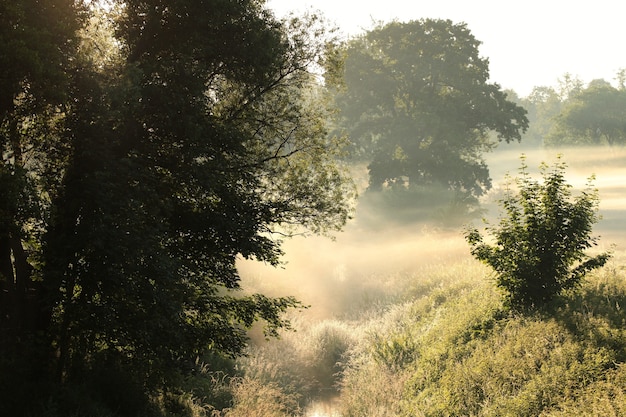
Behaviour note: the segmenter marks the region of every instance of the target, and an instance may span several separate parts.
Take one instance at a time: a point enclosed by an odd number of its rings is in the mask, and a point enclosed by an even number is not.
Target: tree
[[[76,33],[81,23],[81,11],[72,0],[51,0],[43,2],[27,0],[13,1],[1,0],[0,5],[0,122],[0,394],[0,414],[15,415],[10,407],[23,407],[32,383],[45,379],[49,350],[47,334],[50,318],[49,311],[44,308],[46,295],[42,292],[41,279],[40,247],[49,203],[47,185],[55,181],[45,175],[46,168],[55,157],[51,144],[59,137],[62,106],[66,102],[73,56],[76,46]]]
[[[519,102],[528,112],[529,128],[523,138],[523,143],[536,148],[543,145],[546,137],[553,126],[555,117],[560,113],[563,103],[560,95],[553,87],[539,86],[533,88],[529,96],[523,99]]]
[[[269,336],[288,324],[281,315],[286,309],[302,307],[293,297],[274,298],[242,294],[236,263],[238,256],[279,264],[281,237],[298,227],[321,233],[340,228],[348,218],[353,186],[332,157],[341,144],[328,136],[323,122],[326,114],[310,67],[323,53],[325,40],[316,17],[280,23],[255,0],[213,2],[178,0],[165,3],[161,1],[127,1],[116,23],[116,35],[126,57],[121,67],[102,73],[98,68],[75,74],[71,105],[67,111],[68,139],[71,151],[46,237],[44,281],[52,296],[58,350],[57,379],[71,384],[103,367],[122,370],[140,385],[159,390],[207,352],[234,357],[242,353],[247,343],[247,330],[255,321],[265,321]]]
[[[2,272],[17,271],[23,260],[37,289],[39,303],[30,312],[42,313],[44,341],[36,346],[37,367],[41,374],[20,379],[28,388],[14,383],[25,374],[15,357],[2,354],[1,403],[14,416],[25,403],[11,397],[10,392],[39,393],[43,401],[79,386],[86,404],[132,396],[122,391],[131,386],[147,396],[176,388],[180,376],[193,371],[195,362],[208,354],[235,357],[245,351],[249,326],[258,321],[264,322],[269,337],[288,324],[282,313],[302,305],[292,297],[273,298],[242,292],[236,262],[240,256],[279,265],[282,239],[298,232],[330,233],[341,228],[348,218],[355,187],[334,157],[343,144],[326,133],[327,110],[322,87],[310,70],[323,56],[327,42],[333,42],[316,15],[278,22],[260,1],[137,1],[118,2],[113,17],[88,7],[84,10],[91,23],[80,30],[74,2],[65,4],[76,21],[72,27],[63,19],[31,28],[46,33],[58,23],[68,33],[58,38],[64,42],[35,42],[33,57],[58,57],[45,64],[62,72],[54,77],[20,67],[14,72],[3,54],[0,60],[16,81],[1,91],[13,105],[3,109],[3,135],[18,114],[20,147],[13,147],[13,136],[3,136],[3,164],[0,177],[3,200],[0,206],[0,256]],[[25,1],[1,6],[20,13],[3,15],[2,36],[17,35],[6,27],[19,27],[28,10],[60,10],[50,1],[40,8]],[[31,251],[24,258],[6,250],[4,225],[9,224]],[[74,397],[49,400],[67,414],[75,414]],[[130,400],[115,405],[119,414],[137,415]],[[26,53],[2,43],[18,62]],[[3,302],[0,322],[6,331],[6,306]],[[104,384],[98,380],[111,377],[125,384]],[[28,183],[15,180],[17,170]],[[29,159],[17,159],[17,149]],[[26,43],[20,38],[13,43],[20,47]],[[18,353],[19,347],[1,340]],[[31,215],[30,206],[42,211]],[[96,27],[102,17],[109,22]],[[41,70],[37,61],[27,60]]]
[[[75,32],[79,26],[79,10],[74,8],[73,1],[57,0],[42,3],[25,0],[16,2],[4,1],[0,2],[0,89],[0,153],[2,160],[0,167],[0,192],[2,199],[0,210],[0,287],[3,299],[0,303],[0,327],[6,336],[24,325],[20,313],[26,292],[32,285],[31,270],[27,265],[27,250],[23,246],[30,238],[28,230],[42,220],[38,213],[39,199],[34,190],[37,186],[34,176],[28,174],[29,170],[40,168],[26,165],[36,151],[41,151],[42,130],[53,130],[49,124],[57,110],[53,107],[62,103],[67,90],[69,59],[75,45]],[[13,305],[13,311],[6,310]]]
[[[476,228],[467,229],[465,236],[474,257],[492,267],[497,274],[496,283],[505,293],[507,304],[514,309],[540,308],[564,291],[578,286],[586,273],[604,265],[611,255],[605,252],[591,257],[584,252],[597,244],[597,238],[591,236],[592,226],[597,221],[598,193],[592,186],[593,176],[588,180],[587,187],[576,197],[572,199],[571,186],[565,182],[565,164],[559,159],[551,170],[546,164],[541,166],[543,183],[532,179],[523,161],[519,176],[515,182],[519,190],[515,193],[508,187],[506,196],[500,202],[505,214],[497,227],[487,227],[495,241],[493,245],[488,244]]]
[[[619,145],[626,143],[626,90],[620,90],[613,87],[607,82],[603,80],[594,80],[583,90],[566,101],[561,112],[557,117],[555,127],[546,138],[546,143],[553,146],[568,145],[597,145],[606,144],[610,146]]]
[[[495,130],[498,140],[509,142],[521,139],[520,133],[529,126],[523,108],[509,101],[499,85],[489,83],[488,59],[479,57],[478,43],[465,24],[454,24],[450,21],[427,19],[405,23],[394,22],[374,29],[348,42],[345,47],[345,84],[338,91],[336,101],[340,111],[340,128],[346,131],[352,143],[352,155],[369,162],[369,190],[380,190],[391,185],[412,189],[440,186],[455,191],[461,196],[474,198],[481,195],[491,184],[487,167],[481,153],[495,146],[488,133]]]
[[[582,80],[578,77],[566,72],[563,76],[559,77],[557,90],[561,101],[566,101],[566,100],[575,98],[579,94],[581,93],[584,88],[584,84]]]

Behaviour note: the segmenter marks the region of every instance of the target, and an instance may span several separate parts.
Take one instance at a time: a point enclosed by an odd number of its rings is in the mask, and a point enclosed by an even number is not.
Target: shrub
[[[486,227],[495,239],[495,245],[486,244],[477,228],[469,228],[465,234],[473,256],[492,267],[497,273],[496,284],[504,290],[508,306],[518,309],[537,307],[544,305],[565,290],[578,286],[586,273],[604,265],[611,255],[604,253],[591,257],[585,254],[586,250],[596,245],[597,238],[591,237],[592,225],[598,221],[597,212],[599,199],[597,190],[592,187],[593,176],[589,180],[586,187],[577,197],[572,198],[571,185],[567,184],[564,176],[566,164],[559,159],[552,169],[543,163],[540,169],[544,183],[531,179],[523,156],[520,175],[515,182],[519,190],[515,193],[509,188],[500,203],[506,215],[501,219],[498,227]]]

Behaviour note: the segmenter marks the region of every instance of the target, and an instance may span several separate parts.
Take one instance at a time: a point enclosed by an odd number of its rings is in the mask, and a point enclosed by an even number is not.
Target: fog
[[[599,211],[601,218],[594,228],[594,236],[600,236],[599,245],[608,247],[614,244],[617,251],[624,250],[626,246],[626,239],[624,235],[626,228],[625,216],[626,212],[626,149],[618,147],[600,147],[560,149],[543,149],[528,151],[522,151],[514,146],[485,155],[495,184],[487,197],[485,203],[489,205],[489,214],[497,215],[498,206],[494,204],[495,196],[502,187],[506,173],[516,175],[520,166],[520,155],[525,152],[527,164],[531,173],[538,174],[538,166],[542,161],[552,165],[561,154],[561,160],[567,164],[566,175],[567,182],[573,186],[575,195],[577,189],[585,187],[591,174],[596,176],[592,183],[599,191],[600,202]]]
[[[362,314],[370,308],[396,301],[404,294],[414,294],[420,285],[420,276],[433,276],[433,270],[445,267],[448,272],[454,264],[459,265],[458,273],[463,274],[463,263],[475,262],[469,254],[469,248],[463,237],[463,225],[449,226],[425,222],[401,222],[383,215],[373,216],[370,208],[361,204],[343,232],[337,233],[334,240],[321,236],[296,237],[285,241],[283,248],[285,252],[283,267],[276,268],[253,261],[242,261],[238,264],[243,280],[244,288],[274,296],[293,295],[311,307],[301,314],[314,319],[323,319],[336,317],[349,318],[351,314]],[[524,150],[516,145],[503,145],[501,149],[486,155],[493,182],[493,188],[483,199],[484,217],[496,220],[499,213],[497,199],[501,197],[506,174],[514,176],[518,173],[522,153],[526,154],[526,162],[532,175],[539,174],[538,166],[542,161],[552,165],[560,153],[567,166],[566,172],[567,182],[577,188],[584,187],[590,175],[596,175],[594,183],[600,193],[600,214],[602,218],[594,229],[594,236],[600,236],[598,249],[607,250],[613,245],[616,255],[626,247],[624,236],[626,225],[623,220],[626,209],[626,150],[619,148],[593,148]],[[480,226],[481,220],[477,219],[472,222]],[[357,182],[363,184],[363,178],[357,178]],[[354,172],[363,175],[363,169]]]

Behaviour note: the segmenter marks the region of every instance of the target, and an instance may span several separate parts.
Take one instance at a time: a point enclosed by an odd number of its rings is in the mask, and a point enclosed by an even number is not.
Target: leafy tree
[[[73,56],[76,46],[76,33],[81,23],[81,11],[72,0],[51,0],[43,2],[32,0],[9,1],[1,0],[0,5],[0,111],[0,392],[0,415],[17,415],[9,410],[15,406],[18,411],[24,407],[24,396],[32,394],[32,386],[44,378],[50,353],[46,336],[50,318],[49,312],[44,307],[46,299],[41,287],[40,258],[41,235],[44,229],[50,193],[43,191],[52,181],[45,174],[46,168],[55,157],[51,145],[58,136],[63,103],[66,102]]]
[[[28,265],[25,243],[32,238],[28,232],[41,218],[38,213],[39,199],[34,191],[37,186],[34,176],[29,174],[28,170],[36,170],[39,166],[26,166],[36,151],[41,151],[43,130],[51,130],[56,106],[63,102],[67,90],[69,59],[75,45],[75,32],[79,26],[79,11],[73,7],[74,1],[54,0],[41,4],[37,1],[0,1],[0,96],[0,153],[2,160],[0,167],[0,192],[2,199],[0,210],[0,288],[3,299],[0,303],[0,327],[5,336],[23,325],[21,313],[27,290],[32,286],[31,269]],[[12,306],[13,311],[6,310]]]
[[[546,139],[554,128],[557,116],[560,114],[565,104],[574,99],[584,88],[584,84],[579,78],[565,72],[559,79],[556,86],[536,86],[527,97],[518,98],[514,92],[507,92],[511,100],[524,107],[527,111],[527,116],[529,120],[529,127],[523,136],[521,148],[536,148],[547,143]]]
[[[37,345],[13,330],[23,327],[11,303],[1,300],[0,414],[16,415],[25,405],[10,393],[37,393],[45,403],[48,395],[68,393],[67,387],[80,386],[84,404],[113,403],[121,416],[139,414],[130,388],[143,395],[176,388],[180,375],[193,371],[194,363],[208,353],[225,356],[240,356],[247,343],[247,329],[255,322],[264,321],[269,337],[288,324],[282,312],[302,305],[292,297],[274,298],[242,292],[236,262],[239,257],[254,258],[277,266],[280,262],[282,239],[298,232],[330,233],[341,228],[349,216],[354,186],[335,158],[343,143],[327,134],[325,122],[329,115],[322,88],[310,69],[322,59],[328,42],[333,42],[316,15],[278,22],[260,1],[119,1],[110,16],[96,8],[78,8],[73,1],[21,2],[0,5],[2,47],[1,131],[3,164],[0,168],[0,295],[6,297],[16,288],[23,297],[36,295],[36,303],[22,304],[19,309],[39,319],[28,335],[43,338]],[[72,395],[49,400],[63,414],[74,414],[80,407]],[[24,371],[17,354],[38,374]],[[80,28],[80,17],[88,24]],[[28,388],[14,383],[23,380]]]
[[[340,111],[340,128],[346,131],[352,143],[352,156],[369,162],[369,190],[380,190],[387,186],[414,189],[440,186],[454,191],[463,196],[475,198],[491,186],[488,169],[481,155],[495,145],[488,133],[495,130],[498,139],[508,142],[521,139],[520,133],[528,128],[528,121],[523,108],[511,102],[497,84],[489,83],[488,60],[479,56],[478,43],[465,24],[454,24],[450,21],[427,19],[405,23],[395,22],[377,27],[345,44],[344,85],[338,91],[336,101]]]
[[[561,96],[555,88],[543,86],[534,87],[529,96],[522,99],[518,102],[528,111],[529,128],[523,138],[523,143],[535,147],[543,145],[546,137],[554,125],[554,119],[560,113],[563,103]]]
[[[326,115],[310,66],[322,55],[326,39],[316,16],[280,23],[255,0],[213,2],[178,0],[174,1],[126,1],[114,28],[124,56],[121,66],[103,71],[98,67],[76,73],[66,118],[70,154],[46,236],[44,282],[51,294],[58,358],[56,369],[59,381],[75,382],[103,367],[125,371],[131,380],[150,389],[160,388],[208,352],[231,356],[240,355],[248,342],[246,331],[255,321],[265,321],[269,336],[288,324],[281,316],[286,309],[301,306],[295,299],[241,294],[236,260],[241,256],[279,264],[281,237],[302,228],[321,233],[341,228],[348,216],[353,187],[333,158],[341,144],[328,137],[323,121]]]
[[[610,146],[626,144],[626,90],[613,87],[607,82],[603,80],[594,80],[586,88],[568,100],[557,118],[555,127],[547,137],[546,143],[553,146],[566,145],[595,145],[606,144]]]
[[[508,190],[501,203],[505,213],[497,227],[487,227],[495,241],[493,245],[485,242],[483,237],[476,228],[468,229],[465,236],[471,247],[471,252],[474,257],[492,267],[497,273],[496,283],[505,293],[508,304],[515,309],[539,308],[564,291],[578,286],[586,273],[604,265],[611,255],[605,252],[591,257],[584,252],[597,244],[597,238],[591,236],[592,226],[597,220],[598,192],[592,186],[590,178],[586,188],[579,196],[572,198],[571,187],[565,180],[565,164],[560,159],[551,169],[546,165],[541,166],[543,183],[532,179],[523,161],[519,176],[515,182],[519,191]]]
[[[566,100],[575,98],[579,94],[581,93],[584,88],[584,83],[580,78],[569,73],[566,73],[557,80],[557,86],[556,90],[561,101],[566,101]]]

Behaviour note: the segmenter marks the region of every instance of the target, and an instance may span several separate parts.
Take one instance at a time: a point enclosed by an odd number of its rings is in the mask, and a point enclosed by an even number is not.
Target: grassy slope
[[[250,358],[240,364],[250,377],[278,387],[287,398],[297,397],[302,405],[307,399],[326,392],[340,396],[333,402],[344,417],[427,416],[626,416],[626,333],[626,253],[621,253],[604,268],[587,277],[582,290],[551,305],[551,313],[531,316],[513,316],[502,313],[500,297],[492,283],[490,270],[469,258],[466,242],[413,230],[409,240],[387,231],[385,223],[374,236],[340,237],[344,245],[330,251],[332,257],[319,256],[327,252],[315,250],[314,265],[304,265],[308,281],[331,289],[310,302],[313,310],[332,301],[335,315],[296,319],[297,333],[287,333],[281,341],[253,349]],[[607,242],[623,241],[624,152],[595,149],[561,151],[572,164],[574,183],[580,185],[591,172],[598,174],[604,220],[602,234]],[[505,172],[516,171],[520,150],[514,149],[509,154],[497,153],[489,162],[496,184]],[[343,263],[348,274],[345,280],[324,281],[330,274],[319,266]],[[531,167],[554,156],[552,150],[541,150],[527,155]],[[410,272],[397,273],[379,269],[380,265]],[[317,242],[308,246],[304,258],[311,258],[310,247],[321,247]],[[496,185],[488,201],[496,199],[500,188]],[[304,296],[313,293],[308,285],[302,285]],[[283,409],[282,415],[292,415],[297,409]],[[423,265],[420,260],[427,260],[433,264]],[[440,254],[453,255],[441,259]],[[335,383],[341,390],[332,390]]]
[[[369,290],[354,298],[342,316],[321,321],[299,318],[293,323],[298,331],[285,333],[281,340],[258,344],[231,371],[239,376],[232,378],[222,372],[211,371],[224,366],[206,364],[206,372],[200,372],[188,381],[189,391],[176,398],[163,398],[164,415],[175,417],[282,417],[307,415],[304,408],[310,398],[332,400],[335,414],[343,417],[430,416],[626,416],[626,315],[622,310],[626,302],[626,259],[614,260],[602,270],[590,275],[580,291],[566,296],[552,305],[550,313],[527,316],[505,314],[487,268],[468,258],[442,264],[425,266],[412,273],[370,277],[365,280]],[[112,416],[118,414],[103,412],[91,415]],[[373,290],[376,282],[380,284],[379,291]]]
[[[403,306],[401,313],[395,309],[382,318],[386,325],[386,331],[374,334],[354,350],[344,374],[342,394],[342,413],[343,417],[372,416],[567,416],[576,415],[613,416],[626,415],[626,338],[625,315],[621,309],[626,303],[625,273],[613,264],[590,276],[580,292],[565,297],[551,306],[553,312],[531,316],[515,316],[502,314],[498,295],[482,267],[465,265],[461,268],[450,268],[450,274],[438,288]]]

